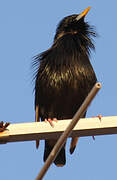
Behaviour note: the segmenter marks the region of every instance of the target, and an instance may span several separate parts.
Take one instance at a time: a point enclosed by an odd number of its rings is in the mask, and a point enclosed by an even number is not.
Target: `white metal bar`
[[[23,123],[11,124],[4,132],[0,132],[0,144],[5,143],[23,141],[30,141],[38,139],[50,139],[54,137],[58,138],[65,130],[71,122],[72,120],[70,119],[66,119],[68,120],[60,120],[56,123],[57,122],[53,122],[54,124],[54,128],[51,127],[49,123],[41,122]],[[100,121],[99,118],[95,117],[96,118],[81,118],[74,128],[69,136],[69,137],[78,136],[82,137],[83,136],[104,135],[113,134],[117,134],[117,116],[110,116],[106,117],[102,117]]]

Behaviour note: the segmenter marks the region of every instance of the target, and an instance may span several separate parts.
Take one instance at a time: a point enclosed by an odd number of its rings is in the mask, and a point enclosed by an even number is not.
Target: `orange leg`
[[[46,124],[48,121],[52,127],[54,127],[53,120],[55,122],[59,121],[55,118],[51,119],[52,118],[47,118],[49,119],[45,119]]]
[[[101,121],[102,115],[97,115],[99,116],[93,116],[93,119],[95,117],[99,118],[100,122]],[[95,140],[95,138],[96,137],[92,136],[93,140]]]
[[[100,122],[101,121],[102,115],[97,115],[99,116],[94,116],[91,118],[97,118],[95,117],[99,118]]]

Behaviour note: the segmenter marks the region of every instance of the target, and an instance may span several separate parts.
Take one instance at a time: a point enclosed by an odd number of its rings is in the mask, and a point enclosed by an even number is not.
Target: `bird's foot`
[[[54,127],[53,120],[55,122],[59,121],[55,118],[51,118],[53,119],[49,118],[44,120],[47,124],[48,121],[52,127]]]
[[[95,118],[95,117],[99,118],[100,122],[101,122],[102,115],[97,115],[99,116],[94,116],[91,118]],[[93,140],[95,140],[95,138],[96,137],[92,136]]]
[[[95,140],[95,136],[92,136],[93,140]]]
[[[11,124],[8,122],[4,123],[2,120],[0,123],[0,132],[2,132]]]
[[[101,121],[102,115],[97,115],[99,116],[94,116],[91,118],[97,118],[95,117],[99,118],[100,122]]]

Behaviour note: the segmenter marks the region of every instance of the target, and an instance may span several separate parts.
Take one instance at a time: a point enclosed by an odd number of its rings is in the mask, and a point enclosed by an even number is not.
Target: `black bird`
[[[76,14],[65,17],[59,24],[56,30],[56,34],[55,35],[53,44],[48,50],[41,53],[36,56],[33,63],[37,68],[35,78],[35,111],[36,111],[35,115],[36,121],[44,121],[45,119],[49,121],[56,120],[55,118],[60,119],[58,120],[65,119],[71,119],[81,105],[96,82],[97,81],[95,73],[91,64],[89,60],[90,52],[91,49],[95,49],[94,45],[91,38],[96,36],[96,34],[92,26],[91,26],[86,22],[84,21],[85,15],[89,12],[90,7],[86,8],[81,14]],[[59,153],[54,161],[55,165],[59,166],[63,166],[66,162],[65,151],[65,144]],[[45,140],[44,162],[48,156],[56,142],[54,137],[50,140]],[[72,138],[70,149],[70,153],[73,153],[77,143],[78,137]],[[37,147],[39,145],[37,140]],[[84,118],[87,112],[83,116]]]

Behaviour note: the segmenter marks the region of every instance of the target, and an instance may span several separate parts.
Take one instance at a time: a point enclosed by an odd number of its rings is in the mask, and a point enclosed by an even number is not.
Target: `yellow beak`
[[[85,14],[87,14],[91,7],[89,7],[85,9],[82,13],[78,15],[76,19],[77,21],[83,17],[87,15]]]

